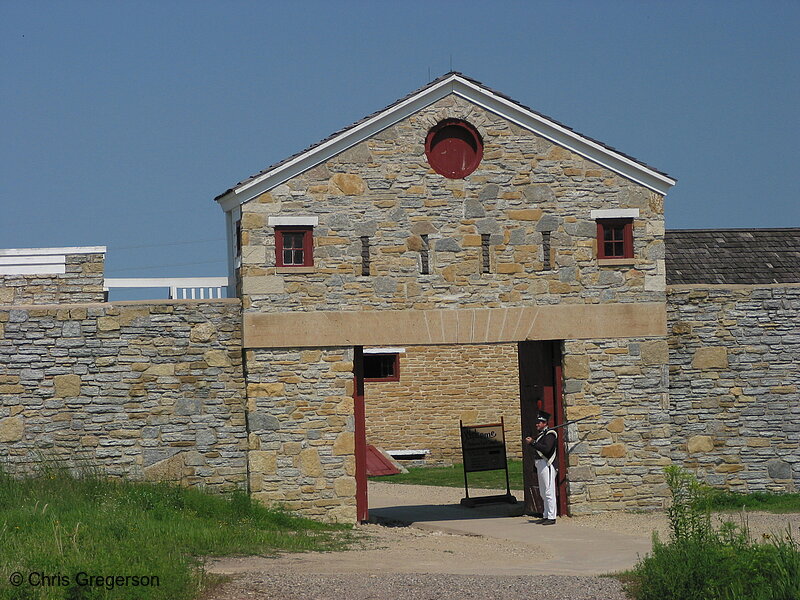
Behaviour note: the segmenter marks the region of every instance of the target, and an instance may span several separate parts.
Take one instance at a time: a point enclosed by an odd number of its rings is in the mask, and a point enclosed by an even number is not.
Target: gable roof
[[[227,211],[307,170],[452,93],[462,97],[601,165],[661,194],[665,194],[677,182],[665,173],[596,140],[576,132],[572,129],[458,72],[449,72],[401,99],[291,156],[238,183],[215,198]]]
[[[800,228],[776,228],[772,229],[721,229],[667,230],[665,235],[667,284],[753,284],[800,283]]]

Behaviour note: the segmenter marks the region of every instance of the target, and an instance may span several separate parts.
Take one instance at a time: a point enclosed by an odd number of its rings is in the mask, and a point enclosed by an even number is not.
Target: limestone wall
[[[24,472],[43,460],[60,460],[132,479],[167,479],[219,489],[246,485],[246,436],[239,300],[200,301],[192,301],[0,307],[0,461],[11,472]]]
[[[693,470],[709,483],[742,491],[766,490],[795,491],[800,480],[800,306],[800,286],[675,286],[669,290],[670,390],[674,439],[673,458]]]
[[[310,517],[353,523],[356,518],[353,395],[353,348],[317,348],[311,349],[252,350],[246,351],[250,489],[253,496],[269,504],[277,503]]]
[[[365,395],[367,438],[368,443],[390,450],[430,450],[426,463],[449,464],[462,461],[459,421],[470,424],[499,422],[502,415],[506,429],[507,452],[510,457],[521,458],[519,375],[516,344],[477,344],[471,345],[410,346],[400,356],[399,381],[365,382]]]
[[[32,252],[65,250],[69,252],[62,254],[64,273],[38,274],[34,272],[19,274],[6,274],[4,269],[0,265],[0,305],[25,304],[45,304],[68,303],[103,302],[105,298],[104,287],[104,251],[87,251],[80,248],[70,249],[33,249]],[[3,253],[12,252],[20,253],[24,251],[4,250],[0,252],[0,258],[13,260],[15,256],[7,256]],[[42,259],[41,255],[33,254],[27,258]],[[29,266],[32,272],[36,269]]]
[[[242,265],[239,270],[245,310],[265,312],[384,309],[483,308],[562,303],[663,302],[665,285],[663,197],[456,96],[448,96],[335,157],[242,205]],[[479,130],[485,146],[484,158],[476,171],[463,180],[449,180],[435,173],[425,162],[424,141],[429,128],[445,118],[465,118]],[[590,212],[597,209],[639,209],[639,217],[634,220],[634,258],[626,264],[599,263],[596,257],[596,224]],[[274,230],[269,217],[318,217],[314,233],[314,267],[295,269],[276,269]],[[481,273],[481,234],[490,235],[490,273]],[[370,274],[362,277],[362,235],[369,240]],[[428,237],[430,274],[420,274],[424,235]],[[551,257],[545,257],[543,232],[550,232]]]
[[[571,510],[576,514],[625,509],[646,509],[663,508],[668,492],[664,480],[663,468],[670,464],[671,432],[668,396],[667,341],[654,339],[586,341],[565,341],[564,346],[564,400],[567,420],[592,417],[568,427],[567,435],[569,495]]]

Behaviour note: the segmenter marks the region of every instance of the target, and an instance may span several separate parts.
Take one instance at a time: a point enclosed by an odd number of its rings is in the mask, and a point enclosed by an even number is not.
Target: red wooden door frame
[[[354,444],[356,479],[356,498],[357,520],[364,523],[369,519],[368,508],[366,455],[367,450],[365,412],[363,362],[363,346],[355,346],[353,362],[354,382],[353,389],[354,411]]]
[[[551,414],[550,425],[555,426],[563,424],[565,417],[563,405],[563,389],[560,341],[529,341],[518,343],[518,360],[519,368],[522,438],[535,433],[535,422],[537,410],[541,409]],[[558,429],[557,464],[557,493],[558,515],[568,515],[568,504],[566,478],[567,469],[566,446],[566,431],[564,427]],[[541,499],[536,497],[533,488],[539,486],[534,481],[533,455],[523,446],[523,465],[526,508],[528,512],[541,512]]]

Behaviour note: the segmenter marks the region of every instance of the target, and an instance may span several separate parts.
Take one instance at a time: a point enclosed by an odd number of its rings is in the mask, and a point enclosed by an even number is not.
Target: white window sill
[[[297,274],[312,273],[316,272],[316,268],[313,266],[300,266],[296,267],[276,267],[276,274]]]

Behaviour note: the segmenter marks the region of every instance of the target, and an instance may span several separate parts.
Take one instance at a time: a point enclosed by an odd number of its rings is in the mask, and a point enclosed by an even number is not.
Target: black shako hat
[[[540,410],[538,413],[537,421],[547,423],[551,416],[548,412]]]

